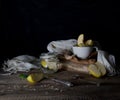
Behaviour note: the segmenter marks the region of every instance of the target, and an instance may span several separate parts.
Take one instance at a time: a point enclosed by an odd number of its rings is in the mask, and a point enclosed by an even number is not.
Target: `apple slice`
[[[79,47],[82,47],[87,46],[83,43],[78,44]]]
[[[80,44],[84,44],[84,34],[80,34],[78,37],[77,44],[78,42],[78,47],[79,45]]]
[[[106,70],[104,65],[98,62],[97,62],[93,64],[90,64],[88,67],[88,69],[89,73],[95,77],[99,78],[100,77],[105,75],[106,74]]]
[[[104,65],[99,62],[96,62],[95,64],[98,68],[98,70],[100,70],[102,76],[104,76],[106,74],[106,70]]]
[[[100,71],[95,64],[91,64],[88,66],[88,70],[91,75],[97,78],[101,77],[101,72]]]
[[[93,41],[94,40],[90,39],[86,41],[85,44],[87,46],[93,46]]]

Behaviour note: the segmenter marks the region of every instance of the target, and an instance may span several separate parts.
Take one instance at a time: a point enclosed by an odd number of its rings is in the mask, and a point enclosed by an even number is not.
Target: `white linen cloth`
[[[70,39],[66,40],[62,40],[54,41],[50,42],[47,46],[47,50],[50,52],[54,52],[60,54],[58,53],[63,53],[65,50],[70,51],[72,51],[72,46],[77,44],[77,40],[75,39]]]
[[[33,68],[38,69],[41,67],[36,65],[38,64],[37,63],[38,59],[33,56],[25,55],[21,55],[16,57],[15,57],[12,59],[5,61],[3,65],[3,69],[4,71],[9,73],[10,74],[16,73],[21,71],[26,72],[30,71],[32,68],[35,69]]]

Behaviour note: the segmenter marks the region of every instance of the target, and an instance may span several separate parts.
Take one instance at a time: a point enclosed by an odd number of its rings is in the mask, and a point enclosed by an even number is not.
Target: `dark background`
[[[110,53],[115,55],[117,64],[119,61],[119,50],[120,52],[119,45],[119,41],[120,25],[119,20],[120,16],[119,15],[120,11],[119,7],[119,3],[114,1],[114,0],[105,1],[97,0],[2,0],[1,3],[0,9],[1,13],[0,26],[1,27],[0,32],[0,63],[3,63],[3,61],[19,55],[27,54],[39,57],[40,53],[44,52],[48,52],[47,51],[46,47],[48,43],[54,40],[61,40],[66,39],[77,38],[79,34],[84,33],[87,38],[91,38],[94,40],[98,40],[101,45],[103,50],[107,51]]]

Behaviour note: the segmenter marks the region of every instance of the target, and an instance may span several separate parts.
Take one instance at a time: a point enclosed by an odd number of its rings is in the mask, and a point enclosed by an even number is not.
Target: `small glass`
[[[60,65],[59,59],[58,59],[56,54],[52,53],[42,53],[40,56],[40,63],[44,69],[48,69],[46,70],[56,72],[61,68]]]

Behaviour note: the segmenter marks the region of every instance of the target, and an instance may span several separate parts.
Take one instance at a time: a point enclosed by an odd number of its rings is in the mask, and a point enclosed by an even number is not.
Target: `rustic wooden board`
[[[19,74],[16,74],[8,76],[1,76],[0,74],[0,100],[39,100],[78,100],[119,100],[120,98],[120,78],[119,76],[111,77],[106,77],[98,79],[97,79],[85,74],[80,74],[79,73],[80,77],[75,79],[73,76],[77,75],[75,74],[77,73],[65,71],[61,71],[59,72],[54,74],[53,77],[64,80],[74,83],[74,85],[73,87],[69,87],[65,85],[55,82],[50,79],[47,79],[43,80],[37,84],[35,85],[31,85],[24,79],[18,78]],[[100,83],[99,87],[95,84],[94,84],[87,82],[88,80],[94,82]]]

